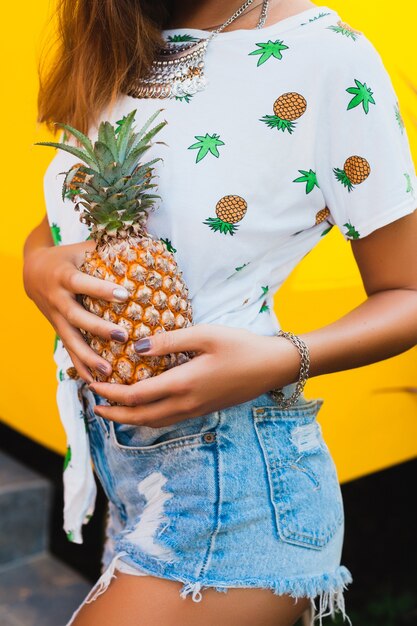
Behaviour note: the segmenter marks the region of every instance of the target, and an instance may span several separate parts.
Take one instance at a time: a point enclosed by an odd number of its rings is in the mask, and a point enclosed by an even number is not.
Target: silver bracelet
[[[299,378],[296,384],[296,387],[293,393],[290,397],[286,398],[281,388],[274,389],[269,392],[273,398],[281,408],[288,408],[294,404],[302,392],[309,375],[310,357],[308,347],[302,339],[292,333],[281,330],[275,335],[284,337],[290,340],[298,349],[300,353],[301,359]]]

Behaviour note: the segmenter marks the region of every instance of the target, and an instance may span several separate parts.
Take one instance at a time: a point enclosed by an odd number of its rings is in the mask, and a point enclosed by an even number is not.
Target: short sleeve
[[[337,226],[346,240],[362,238],[379,228],[413,212],[416,207],[417,178],[406,130],[401,115],[397,96],[390,77],[379,54],[371,42],[362,34],[341,40],[342,35],[333,33],[338,48],[334,56],[340,60],[336,65],[332,60],[333,70],[326,75],[326,83],[323,87],[326,97],[319,113],[320,117],[316,148],[317,178],[329,212],[329,222]]]

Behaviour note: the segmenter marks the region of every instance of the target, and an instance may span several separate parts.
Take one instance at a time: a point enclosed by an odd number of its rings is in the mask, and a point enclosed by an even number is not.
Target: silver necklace
[[[237,11],[220,26],[211,32],[208,38],[195,38],[188,35],[182,35],[172,36],[163,48],[159,50],[152,64],[150,72],[145,76],[134,81],[128,91],[128,95],[139,98],[167,98],[188,99],[197,92],[203,90],[208,83],[204,73],[205,65],[205,55],[208,44],[224,29],[243,14],[249,6],[253,4],[254,0],[246,0]],[[256,29],[263,28],[267,18],[270,0],[263,0],[261,14]]]

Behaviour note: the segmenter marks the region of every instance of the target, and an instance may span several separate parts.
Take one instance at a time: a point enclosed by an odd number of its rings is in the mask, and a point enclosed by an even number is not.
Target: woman
[[[77,160],[63,153],[57,154],[45,175],[47,217],[26,239],[24,275],[26,290],[61,337],[55,355],[59,373],[58,401],[71,452],[65,472],[65,529],[70,540],[81,543],[81,527],[92,514],[95,493],[88,454],[109,498],[108,536],[100,581],[69,623],[77,625],[228,625],[290,626],[310,610],[311,617],[345,612],[343,592],[352,575],[340,562],[344,530],[343,507],[336,471],[316,420],[323,399],[308,400],[300,393],[305,378],[366,365],[402,353],[417,343],[416,176],[395,92],[378,54],[364,34],[346,24],[333,9],[303,0],[227,0],[148,1],[142,0],[62,1],[61,12],[62,48],[40,91],[40,121],[70,123],[94,136],[100,119],[116,122],[136,108],[140,123],[163,105],[167,125],[149,155],[164,158],[158,169],[160,205],[148,218],[147,229],[172,247],[193,299],[194,325],[138,342],[137,349],[153,356],[188,350],[198,353],[192,360],[131,386],[93,382],[92,371],[109,373],[109,364],[87,346],[79,329],[122,342],[128,339],[118,326],[83,310],[75,296],[82,293],[114,302],[126,298],[111,282],[83,275],[77,268],[93,245],[67,200],[60,201],[60,174]],[[272,297],[291,270],[335,224],[350,243],[368,296],[365,302],[335,322],[299,336],[276,335],[280,325],[273,314]],[[184,81],[189,72],[181,53],[177,74],[153,77],[154,82],[167,82],[169,96],[161,100],[150,95],[140,78],[151,76],[156,50],[167,42],[180,48],[209,39],[195,72],[200,81]],[[220,200],[229,197],[244,207],[223,232],[210,221]],[[72,381],[64,372],[73,363],[80,378]],[[88,438],[78,411],[85,408]],[[271,391],[281,388],[288,407]]]

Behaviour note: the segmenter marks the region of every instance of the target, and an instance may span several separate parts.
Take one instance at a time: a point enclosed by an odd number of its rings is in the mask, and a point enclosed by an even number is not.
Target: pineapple
[[[362,34],[361,32],[353,28],[348,24],[338,19],[337,25],[332,25],[327,28],[335,32],[343,35],[355,41],[357,40],[357,36]]]
[[[333,168],[333,171],[337,180],[347,187],[349,192],[354,188],[354,186],[362,183],[367,179],[371,171],[370,164],[365,158],[356,155],[348,157],[344,164],[343,170],[337,168]]]
[[[135,353],[134,344],[137,340],[158,333],[186,327],[192,324],[192,310],[187,288],[172,251],[161,241],[146,231],[147,211],[152,209],[157,195],[152,194],[154,171],[153,166],[160,158],[144,163],[139,161],[152,144],[151,140],[166,125],[165,121],[148,130],[161,109],[151,116],[140,131],[134,132],[135,109],[114,127],[107,120],[101,123],[98,130],[98,138],[94,145],[86,135],[68,125],[61,125],[79,141],[80,148],[61,143],[45,142],[38,144],[51,146],[67,151],[82,160],[66,172],[63,188],[63,197],[70,195],[80,214],[80,220],[89,227],[96,246],[92,252],[86,253],[84,261],[79,269],[89,275],[110,281],[125,288],[129,294],[128,301],[121,303],[113,303],[83,295],[81,301],[87,310],[120,326],[128,332],[128,341],[124,343],[106,340],[82,330],[84,338],[94,351],[111,364],[113,372],[108,376],[93,371],[92,376],[96,381],[130,384],[158,374],[191,358],[192,352],[176,353],[159,356],[148,356]]]
[[[283,94],[276,99],[273,106],[274,115],[266,115],[260,120],[267,124],[268,128],[276,128],[283,131],[287,130],[291,134],[295,127],[294,121],[298,119],[306,112],[307,106],[307,101],[300,93],[293,92]]]
[[[223,197],[217,202],[215,211],[217,216],[217,218],[208,217],[203,223],[209,226],[214,232],[219,231],[224,234],[228,234],[233,235],[238,228],[235,224],[241,221],[246,213],[248,205],[244,198],[237,195],[228,195]]]
[[[330,214],[330,211],[327,206],[322,209],[316,213],[315,220],[315,225],[317,225],[323,222],[324,221],[326,221]]]

